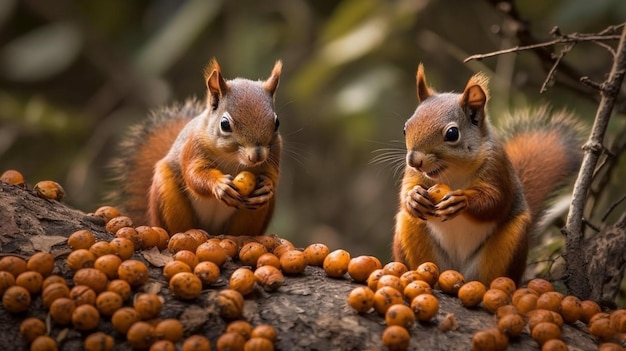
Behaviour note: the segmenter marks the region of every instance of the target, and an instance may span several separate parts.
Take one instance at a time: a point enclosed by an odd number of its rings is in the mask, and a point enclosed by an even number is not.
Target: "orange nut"
[[[132,221],[129,217],[125,216],[118,216],[113,218],[112,218],[106,223],[105,228],[109,233],[115,233],[120,229],[124,227],[130,227],[134,226]]]
[[[20,185],[20,186],[25,184],[25,180],[23,176],[19,171],[10,169],[11,170],[5,170],[0,177],[0,181],[13,185]]]
[[[114,345],[114,341],[113,337],[103,332],[96,332],[89,335],[85,338],[84,345],[84,351],[108,351],[113,350]]]
[[[65,195],[65,191],[60,184],[54,181],[48,180],[37,182],[33,188],[33,192],[38,196],[47,199],[55,200],[59,201],[62,200]]]
[[[77,271],[74,275],[73,279],[74,285],[86,285],[92,289],[98,294],[103,291],[105,291],[108,283],[108,279],[106,274],[94,268],[82,268]]]
[[[401,304],[404,302],[402,293],[395,289],[387,286],[385,286],[378,290],[374,293],[374,308],[380,315],[384,315],[391,306],[397,304]]]
[[[210,341],[205,337],[201,335],[193,335],[187,338],[183,341],[182,351],[211,351],[211,346]]]
[[[176,296],[182,299],[187,299],[185,300],[193,299],[199,296],[202,290],[202,281],[194,274],[190,272],[181,272],[176,274],[170,279],[169,286],[170,291]]]
[[[4,307],[8,312],[13,313],[17,313],[22,312],[27,310],[31,302],[31,298],[30,294],[27,289],[21,286],[15,285],[8,288],[5,292],[2,297],[2,303]]]
[[[235,290],[239,292],[245,296],[253,291],[256,280],[254,273],[249,269],[244,267],[240,267],[233,272],[230,277],[229,282],[229,288]]]
[[[204,261],[198,263],[194,268],[193,272],[201,281],[203,285],[209,285],[217,282],[220,276],[220,270],[218,266],[214,263],[210,261]]]
[[[95,305],[97,296],[93,289],[87,286],[83,285],[76,285],[71,289],[69,293],[69,297],[74,301],[76,306],[80,305],[85,304]]]
[[[100,206],[94,213],[94,215],[100,217],[104,220],[105,224],[110,220],[115,217],[121,216],[120,215],[120,213],[118,209],[114,207],[110,206]]]
[[[327,275],[334,278],[338,278],[343,277],[346,272],[347,274],[349,264],[351,257],[349,253],[345,250],[341,249],[337,249],[326,256],[323,262],[323,268]]]
[[[272,343],[276,341],[277,337],[277,332],[275,328],[268,324],[260,324],[253,328],[251,334],[251,338],[259,337],[267,339],[271,341]]]
[[[386,346],[388,350],[393,351],[407,350],[409,346],[410,342],[410,335],[406,328],[397,325],[393,325],[387,327],[383,332],[381,339],[384,346]]]
[[[217,304],[220,316],[226,319],[236,319],[241,318],[243,311],[244,300],[243,295],[239,292],[235,290],[231,289],[224,289],[219,292],[216,299],[216,304]]]
[[[395,325],[401,326],[408,329],[415,323],[416,318],[414,313],[412,309],[408,306],[404,304],[397,304],[389,307],[385,315],[385,321],[388,326]]]
[[[479,281],[471,281],[462,285],[458,291],[458,297],[462,303],[466,307],[472,307],[476,306],[481,302],[486,291],[485,285]]]
[[[499,277],[495,279],[490,283],[490,289],[498,289],[502,290],[511,296],[515,292],[516,288],[516,284],[515,283],[511,278],[507,277]]]
[[[324,244],[318,243],[314,243],[309,245],[305,248],[303,252],[305,253],[307,260],[308,264],[312,266],[322,266],[325,258],[330,252],[328,246]]]
[[[133,306],[139,315],[139,317],[143,320],[153,319],[158,317],[163,307],[163,302],[157,294],[144,293],[136,296],[133,302]]]
[[[509,296],[503,291],[499,289],[488,289],[484,294],[482,300],[483,307],[488,311],[495,314],[499,307],[503,306],[509,303]]]
[[[28,270],[36,271],[40,273],[44,277],[49,276],[52,272],[54,268],[54,257],[51,253],[45,252],[38,252],[34,254],[27,260],[26,265]]]
[[[96,306],[100,314],[106,316],[111,316],[116,311],[122,307],[124,302],[123,298],[115,292],[111,291],[103,291],[97,296],[96,301]]]
[[[349,262],[348,269],[348,273],[352,279],[356,282],[365,282],[369,276],[374,270],[382,268],[382,263],[376,257],[372,256],[363,255],[352,258]]]
[[[125,335],[132,324],[136,322],[141,320],[139,313],[135,308],[131,307],[122,307],[113,313],[111,320],[112,325],[115,330],[121,334]]]
[[[432,290],[429,284],[422,280],[416,280],[411,282],[406,285],[403,292],[404,296],[408,301],[412,301],[416,296],[423,294],[432,294]]]
[[[461,287],[465,284],[464,277],[460,272],[453,270],[446,270],[439,275],[438,282],[440,289],[445,293],[452,295],[456,295]]]
[[[281,271],[277,268],[273,266],[260,266],[254,271],[254,275],[257,283],[261,286],[267,291],[272,291],[276,290],[281,287],[284,283],[284,277]]]
[[[510,337],[519,337],[526,323],[521,315],[513,313],[508,313],[498,320],[498,327]]]
[[[426,281],[432,288],[438,280],[440,273],[438,266],[432,262],[424,262],[418,266],[415,270],[420,276],[421,274],[421,279]]]
[[[370,310],[374,305],[374,292],[367,287],[360,286],[353,289],[350,293],[348,297],[348,303],[356,312],[360,313],[364,313]]]
[[[70,298],[62,297],[64,298],[59,298],[52,302],[49,313],[53,321],[58,324],[63,325],[70,323],[72,320],[72,314],[76,307],[74,300]]]
[[[19,331],[25,341],[29,344],[39,336],[45,335],[47,331],[45,322],[38,318],[34,317],[30,317],[23,320],[20,325]]]
[[[118,268],[118,277],[123,280],[127,281],[133,287],[142,285],[148,281],[149,277],[149,272],[147,266],[142,262],[137,260],[129,259],[122,262]]]
[[[95,306],[84,304],[76,307],[72,314],[72,323],[75,329],[82,331],[91,330],[96,328],[100,319],[100,315],[98,311]]]
[[[448,185],[444,184],[435,184],[427,190],[428,194],[429,198],[430,197],[434,204],[441,202],[444,197],[451,191],[451,189]]]
[[[306,255],[302,251],[296,250],[287,250],[284,254],[280,256],[279,260],[282,271],[286,274],[297,274],[303,272],[307,265]]]
[[[411,308],[415,314],[416,318],[420,321],[427,321],[435,317],[438,312],[439,308],[439,301],[434,295],[430,294],[422,294],[415,297],[411,302]]]
[[[73,233],[68,237],[67,242],[68,246],[73,250],[82,249],[89,249],[96,241],[94,234],[91,231],[83,229],[84,230],[78,230]]]
[[[401,276],[408,271],[408,270],[407,266],[403,263],[394,261],[392,261],[383,266],[383,271],[387,274],[395,275],[395,276],[399,277]]]
[[[241,195],[245,197],[249,196],[256,187],[256,176],[252,173],[248,171],[243,171],[238,173],[233,180],[233,183]]]

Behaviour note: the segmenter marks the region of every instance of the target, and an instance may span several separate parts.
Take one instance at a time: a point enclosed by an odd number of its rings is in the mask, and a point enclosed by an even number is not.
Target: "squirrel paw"
[[[463,210],[467,207],[467,197],[463,191],[464,190],[454,190],[445,196],[444,199],[435,206],[435,216],[440,217],[442,221],[446,221],[453,218],[457,215]]]
[[[274,187],[273,183],[270,178],[264,175],[259,175],[257,185],[253,192],[249,196],[245,201],[245,207],[252,210],[257,209],[267,204],[274,195]]]
[[[415,185],[407,194],[405,200],[405,206],[407,210],[412,216],[425,220],[427,216],[431,217],[435,215],[435,207],[431,201],[428,196],[427,189],[426,189],[420,185]]]
[[[214,192],[215,197],[229,206],[237,208],[240,208],[244,206],[244,199],[238,191],[232,182],[233,178],[231,175],[224,175],[217,183],[215,187]]]

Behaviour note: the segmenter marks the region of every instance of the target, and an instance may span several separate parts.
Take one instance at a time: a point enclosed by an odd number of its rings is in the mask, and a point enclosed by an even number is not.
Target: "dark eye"
[[[224,116],[221,119],[220,123],[220,127],[223,132],[227,132],[228,133],[232,132],[232,128],[230,124],[228,117]]]
[[[406,136],[406,124],[403,129],[403,135]]]
[[[458,141],[459,137],[459,131],[457,127],[451,127],[447,129],[444,136],[444,141],[449,142],[454,142]]]
[[[275,118],[275,131],[279,131],[278,130],[280,123],[278,118]]]

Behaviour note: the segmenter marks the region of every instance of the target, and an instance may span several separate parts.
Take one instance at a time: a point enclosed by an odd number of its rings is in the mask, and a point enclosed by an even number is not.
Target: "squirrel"
[[[224,80],[218,61],[212,58],[204,73],[207,90],[206,100],[189,99],[182,105],[156,110],[145,122],[131,128],[129,135],[121,143],[120,157],[113,162],[113,169],[116,173],[117,190],[109,196],[121,212],[129,216],[135,224],[162,227],[172,234],[195,228],[204,230],[213,235],[263,235],[268,226],[274,210],[275,190],[279,180],[282,139],[278,130],[279,120],[274,109],[274,100],[282,69],[282,62],[277,60],[269,78],[263,82],[240,78]],[[241,196],[233,182],[234,176],[245,169],[256,175],[256,186],[249,196]]]
[[[452,269],[461,272],[466,280],[478,280],[487,285],[497,277],[506,276],[519,283],[525,272],[529,242],[552,194],[579,170],[582,159],[582,126],[571,113],[564,111],[551,113],[549,107],[543,106],[536,110],[523,112],[508,119],[501,139],[488,119],[486,105],[489,97],[488,78],[480,72],[471,77],[462,93],[439,93],[428,86],[422,63],[416,75],[418,106],[414,113],[405,123],[406,164],[399,196],[399,209],[395,219],[395,230],[392,249],[394,260],[404,262],[411,270],[428,261],[436,263],[441,270]],[[450,189],[437,204],[427,189],[437,184],[446,184]]]

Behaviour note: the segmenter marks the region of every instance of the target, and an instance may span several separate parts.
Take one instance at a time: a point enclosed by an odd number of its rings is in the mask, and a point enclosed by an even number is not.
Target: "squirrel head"
[[[283,63],[280,60],[276,62],[269,78],[264,81],[256,81],[240,78],[225,80],[222,75],[220,66],[214,58],[205,71],[205,77],[207,89],[207,112],[209,116],[206,127],[211,137],[207,139],[222,157],[221,162],[236,163],[246,168],[254,167],[262,164],[267,161],[272,149],[281,147],[281,138],[278,131],[279,120],[274,110],[274,96],[279,83]]]
[[[419,104],[413,115],[406,121],[404,129],[407,151],[406,159],[407,165],[431,180],[438,183],[462,183],[479,165],[485,149],[489,143],[485,143],[486,139],[491,139],[489,122],[486,116],[486,103],[488,99],[488,79],[484,74],[479,73],[471,77],[462,93],[438,93],[428,85],[422,64],[420,64],[417,73],[417,96]]]

